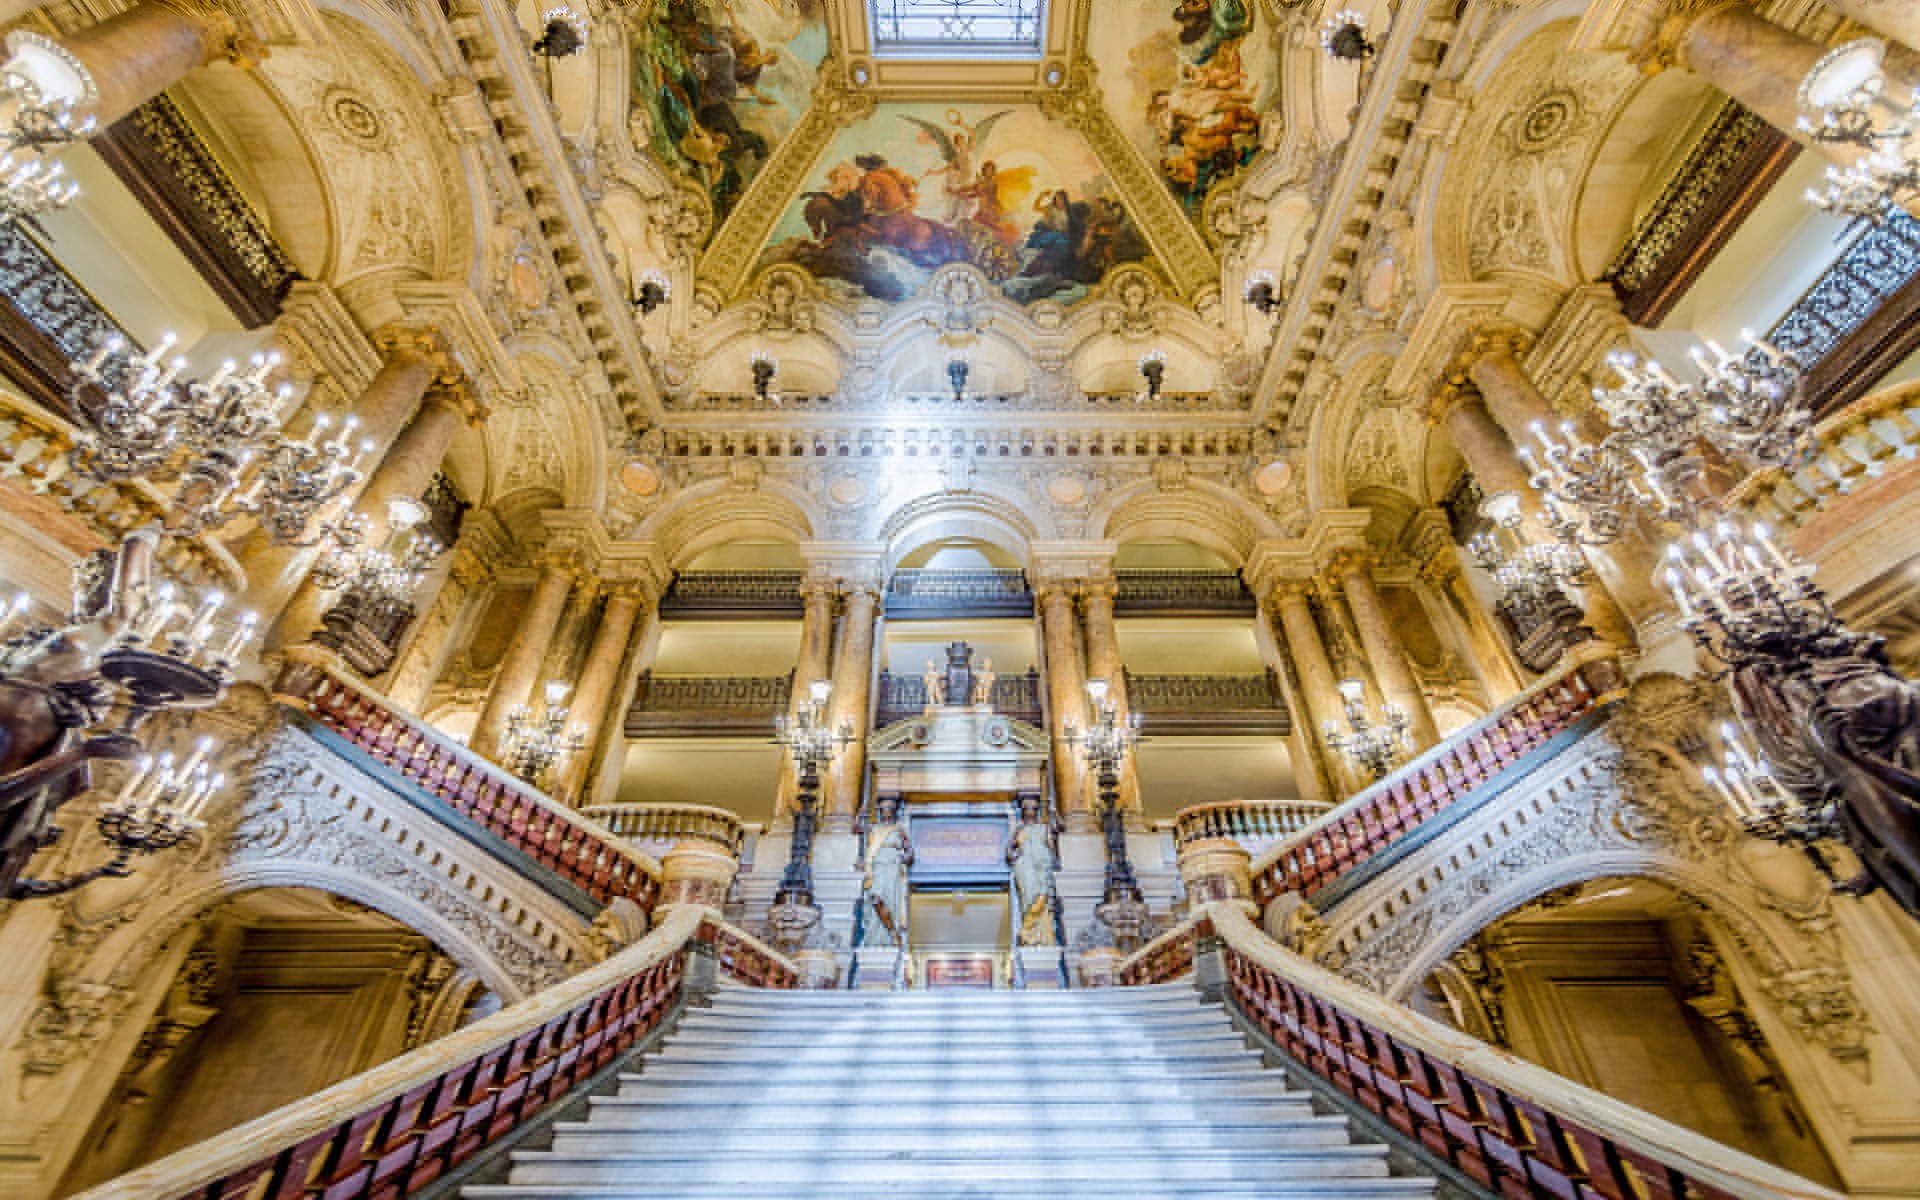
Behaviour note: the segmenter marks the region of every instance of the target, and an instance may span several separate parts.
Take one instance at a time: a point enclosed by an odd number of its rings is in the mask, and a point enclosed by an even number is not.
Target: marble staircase
[[[1204,1197],[1210,1200],[1431,1198],[1433,1180],[1390,1176],[1385,1147],[1352,1142],[1343,1117],[1318,1115],[1305,1092],[1290,1088],[1283,1072],[1265,1067],[1218,1008],[1202,1005],[1190,985],[1175,984],[1108,991],[875,993],[762,991],[723,987],[707,1007],[689,1011],[663,1048],[622,1079],[617,1094],[594,1099],[588,1121],[557,1126],[550,1150],[516,1150],[507,1183],[466,1186],[465,1200],[716,1200],[722,1197],[909,1197],[915,1200]]]

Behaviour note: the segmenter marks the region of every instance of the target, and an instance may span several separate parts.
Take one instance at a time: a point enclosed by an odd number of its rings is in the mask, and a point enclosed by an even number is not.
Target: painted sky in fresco
[[[1258,115],[1272,106],[1278,96],[1278,59],[1270,47],[1271,28],[1261,14],[1259,0],[1098,0],[1099,19],[1091,22],[1087,36],[1088,52],[1102,67],[1100,82],[1117,125],[1151,160],[1176,198],[1196,221],[1208,189],[1250,159],[1258,146]]]
[[[757,267],[795,262],[847,296],[899,300],[915,292],[939,265],[967,261],[983,269],[1016,303],[1052,299],[1068,305],[1083,297],[1113,266],[1146,258],[1148,247],[1092,153],[1078,137],[1048,121],[1032,106],[885,104],[836,136],[773,231]]]
[[[639,0],[629,17],[633,52],[633,104],[647,111],[651,127],[650,150],[660,161],[703,184],[713,198],[717,228],[779,143],[787,136],[807,108],[818,67],[829,49],[822,0]]]

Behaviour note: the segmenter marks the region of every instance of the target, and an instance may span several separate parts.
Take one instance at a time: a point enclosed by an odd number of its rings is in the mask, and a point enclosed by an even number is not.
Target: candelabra
[[[1264,316],[1272,320],[1278,321],[1284,307],[1284,295],[1275,277],[1270,271],[1260,270],[1248,277],[1243,293],[1244,299]]]
[[[1376,721],[1366,713],[1363,682],[1358,679],[1346,679],[1337,684],[1349,729],[1342,731],[1337,722],[1329,720],[1323,723],[1323,738],[1332,750],[1346,757],[1375,780],[1383,778],[1393,769],[1406,749],[1410,720],[1407,714],[1390,702],[1382,704],[1383,720]]]
[[[1163,387],[1166,365],[1166,355],[1158,349],[1150,349],[1141,355],[1138,364],[1139,373],[1146,381],[1146,398],[1150,403],[1159,397]]]
[[[71,143],[90,137],[95,129],[94,117],[75,118],[76,110],[98,100],[97,88],[87,70],[58,44],[30,31],[17,31],[8,37],[9,60],[0,65],[0,140],[0,222],[33,218],[64,207],[78,195],[78,185],[65,177],[63,165],[51,158]]]
[[[1369,39],[1363,14],[1351,9],[1338,11],[1327,18],[1321,29],[1321,44],[1328,55],[1338,60],[1358,62],[1373,56],[1377,51],[1377,46]]]
[[[751,356],[750,367],[754,394],[764,402],[774,402],[774,396],[770,389],[778,368],[778,359],[767,351],[757,351]]]
[[[788,860],[775,899],[776,905],[811,907],[814,903],[810,859],[817,818],[817,802],[821,771],[854,736],[850,720],[844,720],[837,728],[828,725],[827,702],[831,692],[831,682],[818,678],[810,683],[807,696],[796,709],[793,718],[777,718],[775,741],[790,752],[797,771],[796,807]]]
[[[1619,352],[1607,360],[1622,382],[1618,388],[1595,387],[1592,395],[1614,430],[1595,444],[1583,441],[1573,421],[1563,422],[1557,442],[1539,421],[1531,429],[1543,449],[1540,458],[1527,446],[1518,450],[1543,501],[1548,525],[1564,542],[1600,544],[1618,539],[1638,507],[1660,521],[1693,529],[1709,518],[1713,505],[1699,494],[1704,462],[1694,449],[1700,442],[1757,466],[1787,466],[1804,456],[1811,442],[1810,418],[1802,403],[1802,368],[1793,358],[1748,332],[1749,351],[1736,357],[1711,341],[1690,353],[1703,378],[1699,384],[1682,383],[1657,363]]]
[[[529,705],[518,705],[509,712],[503,741],[502,760],[507,769],[531,786],[544,787],[552,771],[584,746],[584,730],[577,724],[569,724],[570,712],[564,703],[568,689],[566,683],[552,679],[543,686],[543,711],[537,712]]]
[[[105,483],[144,477],[179,480],[166,523],[169,533],[190,535],[220,526],[241,515],[253,515],[275,543],[301,545],[314,514],[362,477],[355,462],[373,447],[363,442],[356,453],[350,445],[358,422],[350,417],[332,441],[323,440],[331,422],[321,415],[303,441],[281,435],[276,411],[290,398],[290,389],[269,390],[264,380],[279,363],[278,355],[255,355],[247,372],[229,360],[209,379],[180,381],[184,358],[162,361],[176,341],[171,333],[145,354],[130,353],[118,337],[108,338],[87,361],[73,363],[72,401],[85,424],[68,456],[74,470]]]
[[[955,354],[949,358],[946,369],[948,378],[953,390],[953,397],[957,403],[964,400],[966,384],[970,373],[970,364],[963,355]]]
[[[1847,43],[1825,54],[1804,77],[1796,95],[1801,109],[1800,128],[1819,142],[1857,147],[1864,152],[1853,165],[1827,167],[1825,190],[1808,189],[1807,198],[1816,207],[1845,216],[1877,222],[1920,195],[1920,98],[1909,88],[1890,79],[1883,66],[1887,43],[1868,37]]]
[[[632,303],[643,316],[648,315],[671,299],[671,284],[666,276],[656,271],[649,271],[640,278]]]
[[[1092,709],[1092,723],[1082,732],[1071,718],[1063,729],[1066,742],[1080,752],[1095,778],[1106,850],[1105,901],[1110,904],[1120,900],[1138,906],[1143,899],[1128,856],[1123,819],[1117,802],[1122,763],[1140,738],[1138,713],[1121,720],[1106,679],[1094,678],[1086,686]]]
[[[585,45],[589,30],[585,18],[570,8],[563,6],[547,10],[542,17],[543,25],[540,37],[532,43],[531,49],[536,54],[549,59],[569,57],[579,52]]]

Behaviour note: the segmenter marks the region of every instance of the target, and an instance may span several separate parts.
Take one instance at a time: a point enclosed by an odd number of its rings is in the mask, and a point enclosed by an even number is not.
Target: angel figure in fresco
[[[933,122],[905,114],[900,117],[921,129],[920,140],[937,146],[943,165],[930,168],[922,174],[922,180],[940,174],[947,202],[945,219],[948,224],[956,224],[966,215],[969,202],[975,199],[972,190],[977,183],[975,155],[997,122],[1013,110],[1005,110],[989,115],[970,127],[962,120],[959,110],[948,110],[946,117],[950,131]]]

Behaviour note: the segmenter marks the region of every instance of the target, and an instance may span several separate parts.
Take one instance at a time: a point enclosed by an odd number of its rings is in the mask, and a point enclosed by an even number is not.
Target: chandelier
[[[116,335],[102,343],[88,360],[73,362],[72,400],[85,424],[68,456],[75,470],[104,483],[143,477],[180,481],[166,522],[169,533],[187,536],[218,527],[242,515],[253,516],[277,545],[311,545],[306,533],[315,513],[362,478],[356,462],[373,449],[369,442],[352,447],[358,419],[348,417],[333,440],[324,440],[331,420],[319,415],[304,440],[281,434],[278,413],[292,395],[288,384],[270,391],[264,381],[280,362],[278,354],[256,354],[245,372],[230,359],[208,380],[180,380],[185,358],[162,361],[177,339],[170,332],[150,352],[133,354]]]
[[[775,906],[808,907],[814,903],[810,859],[817,818],[817,803],[821,769],[832,761],[839,750],[855,738],[850,719],[843,719],[838,727],[829,725],[827,703],[833,689],[830,680],[817,679],[810,682],[807,694],[790,718],[776,717],[774,741],[789,751],[797,770],[796,808],[788,860],[776,894]]]
[[[14,747],[42,745],[22,766],[0,777],[0,801],[13,807],[39,792],[55,798],[37,805],[7,836],[7,847],[52,845],[60,834],[51,821],[61,801],[82,790],[67,782],[93,758],[142,759],[125,788],[96,817],[96,827],[116,852],[111,862],[60,881],[19,879],[28,855],[7,855],[0,867],[0,898],[62,894],[104,875],[125,875],[131,855],[154,853],[179,843],[199,828],[196,812],[224,781],[205,767],[213,743],[204,738],[185,762],[175,765],[171,755],[142,756],[142,728],[159,711],[200,709],[216,702],[232,677],[234,663],[259,630],[256,613],[230,618],[222,592],[210,592],[196,604],[187,603],[172,583],[148,584],[155,537],[146,532],[130,538],[118,552],[99,550],[75,568],[73,609],[60,624],[32,621],[26,597],[18,597],[0,616],[0,688],[11,696],[0,712],[0,728]]]
[[[1518,451],[1542,497],[1547,523],[1564,543],[1605,544],[1623,535],[1636,508],[1647,510],[1655,520],[1691,528],[1700,524],[1708,508],[1698,494],[1704,462],[1694,450],[1700,442],[1757,466],[1787,467],[1805,454],[1811,442],[1810,417],[1802,401],[1803,370],[1793,358],[1747,332],[1750,350],[1736,357],[1712,341],[1690,352],[1702,382],[1684,384],[1656,362],[1621,352],[1609,356],[1608,364],[1623,382],[1616,388],[1595,387],[1593,398],[1614,429],[1598,442],[1583,442],[1574,421],[1562,422],[1558,442],[1540,421],[1531,426],[1542,451],[1521,447]]]
[[[1563,587],[1580,586],[1590,582],[1591,574],[1579,550],[1564,543],[1530,544],[1521,532],[1522,517],[1520,499],[1516,493],[1509,491],[1491,494],[1479,508],[1496,528],[1474,535],[1468,546],[1478,565],[1488,572],[1500,589],[1502,600],[1541,606],[1564,594]]]
[[[78,196],[78,185],[64,176],[64,166],[52,157],[70,144],[91,137],[96,125],[94,117],[75,118],[76,110],[98,101],[98,91],[87,69],[55,42],[31,31],[16,31],[6,38],[10,57],[0,65],[0,108],[6,115],[0,127],[0,223],[33,218],[63,208]]]
[[[537,712],[529,705],[519,705],[510,710],[503,742],[503,764],[520,779],[537,788],[545,786],[552,772],[584,746],[584,729],[577,723],[569,724],[570,711],[564,704],[569,687],[559,680],[549,680],[543,687],[543,711]]]
[[[1877,222],[1920,195],[1920,99],[1911,90],[1890,80],[1883,67],[1887,44],[1873,37],[1845,43],[1823,56],[1803,79],[1796,96],[1801,109],[1800,128],[1821,144],[1853,146],[1864,152],[1851,166],[1829,165],[1824,190],[1808,189],[1807,198],[1817,208],[1840,215]],[[1905,94],[1899,101],[1892,98],[1895,89]]]
[[[1323,723],[1323,736],[1328,746],[1335,752],[1343,755],[1377,781],[1392,771],[1406,749],[1410,720],[1407,714],[1389,701],[1382,705],[1383,719],[1376,721],[1366,712],[1363,681],[1351,677],[1336,684],[1349,729],[1342,730],[1337,722],[1330,720]]]
[[[409,497],[394,497],[388,501],[388,545],[378,548],[364,547],[368,522],[365,515],[355,512],[322,527],[332,544],[311,572],[316,585],[327,590],[339,590],[366,605],[400,606],[409,603],[434,562],[445,549],[433,536],[414,530],[429,516],[423,502]]]
[[[1082,732],[1070,717],[1062,733],[1069,745],[1079,750],[1094,775],[1107,854],[1104,895],[1107,904],[1121,902],[1138,907],[1142,894],[1130,863],[1118,798],[1121,765],[1140,737],[1138,712],[1122,719],[1110,694],[1110,684],[1105,678],[1088,679],[1086,686],[1093,713],[1090,725]],[[1111,925],[1113,918],[1103,914]]]

